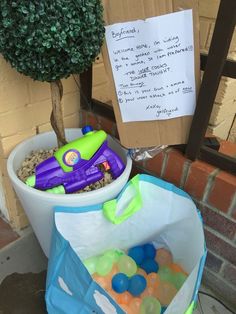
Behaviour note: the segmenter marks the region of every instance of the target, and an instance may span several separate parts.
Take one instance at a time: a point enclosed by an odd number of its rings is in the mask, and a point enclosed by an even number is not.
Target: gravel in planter
[[[17,173],[18,178],[25,183],[28,177],[35,174],[35,168],[38,164],[52,156],[55,152],[57,148],[52,148],[54,149],[47,150],[43,150],[33,151],[26,157]],[[105,172],[103,171],[103,167],[101,167],[101,169],[104,173],[104,178],[88,186],[83,189],[76,192],[77,193],[87,192],[101,188],[109,184],[113,181],[111,174],[107,171]]]

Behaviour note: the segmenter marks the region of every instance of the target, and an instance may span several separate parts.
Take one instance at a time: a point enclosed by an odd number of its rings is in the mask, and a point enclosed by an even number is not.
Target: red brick
[[[88,112],[87,113],[87,124],[92,126],[95,130],[100,129],[100,125],[98,117],[93,114],[94,113]]]
[[[220,238],[211,232],[205,229],[206,246],[214,253],[214,252],[218,255],[224,258],[228,261],[233,264],[236,264],[236,249],[235,245],[232,245]]]
[[[86,125],[87,123],[87,112],[84,110],[80,110],[80,127],[82,127]]]
[[[208,251],[207,254],[206,263],[206,267],[213,271],[217,273],[219,272],[223,263],[223,261],[217,257],[212,253]]]
[[[18,234],[11,229],[10,225],[0,218],[0,249],[12,242],[19,238]]]
[[[181,180],[182,175],[185,162],[187,161],[186,157],[184,157],[182,153],[174,149],[169,152],[168,153],[168,158],[166,167],[165,172],[163,178],[168,181],[176,185],[176,186],[180,186]]]
[[[196,161],[191,164],[186,182],[185,183],[184,189],[191,195],[199,200],[202,200],[206,186],[209,176],[215,169],[214,167],[204,162],[198,161]]]
[[[162,167],[165,153],[161,152],[151,159],[149,159],[146,163],[146,169],[159,177],[160,177],[162,169]]]
[[[236,222],[225,217],[222,214],[215,211],[204,205],[201,209],[201,213],[205,224],[218,232],[223,235],[232,240],[233,240],[236,233]]]
[[[208,201],[209,204],[226,213],[227,213],[229,208],[231,205],[236,189],[236,176],[234,176],[230,174],[223,171],[216,176],[213,186],[212,190],[209,196]]]
[[[105,131],[106,133],[111,134],[112,134],[114,122],[113,121],[106,118],[100,116],[100,125],[101,129]]]
[[[223,276],[228,282],[232,284],[236,287],[236,267],[230,264],[226,264],[223,271]]]

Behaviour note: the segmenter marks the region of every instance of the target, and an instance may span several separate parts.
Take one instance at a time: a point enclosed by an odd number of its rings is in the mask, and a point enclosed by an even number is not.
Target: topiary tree
[[[52,95],[52,103],[53,107],[51,117],[51,123],[54,130],[57,135],[59,146],[66,142],[62,115],[61,100],[63,92],[62,85],[60,80],[67,77],[72,74],[79,74],[86,70],[91,64],[99,52],[103,41],[104,33],[104,27],[102,15],[103,11],[100,0],[19,0],[0,0],[0,52],[9,63],[19,72],[31,77],[35,80],[50,82]]]

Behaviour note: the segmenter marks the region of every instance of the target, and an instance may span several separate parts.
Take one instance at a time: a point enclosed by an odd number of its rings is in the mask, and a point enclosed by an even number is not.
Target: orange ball
[[[93,278],[103,289],[108,290],[112,289],[112,286],[110,278],[107,276],[103,277],[98,275],[99,274],[95,274],[94,273]]]
[[[139,310],[142,302],[141,298],[133,298],[130,303],[129,306],[130,310],[134,312],[135,313],[139,313]]]
[[[157,287],[160,283],[160,278],[158,274],[156,273],[152,273],[148,274],[146,278],[147,282],[147,286],[150,287],[157,288]]]
[[[156,290],[155,297],[158,299],[162,306],[168,306],[177,293],[177,289],[171,284],[168,282],[163,282],[165,281],[161,282],[159,286],[158,286]]]
[[[173,258],[171,252],[164,248],[161,248],[157,250],[156,253],[155,261],[157,262],[159,266],[167,266],[171,264],[172,262],[173,264]]]
[[[141,268],[140,267],[137,271],[137,274],[142,275],[146,280],[147,277],[147,273]]]
[[[128,292],[126,290],[126,292],[119,294],[118,295],[116,298],[116,300],[118,304],[122,304],[123,306],[123,304],[127,305],[131,302],[132,298],[132,295]]]
[[[156,292],[156,289],[153,287],[147,286],[143,293],[141,295],[141,299],[142,299],[148,296],[154,296]]]
[[[138,314],[134,312],[133,312],[128,305],[122,304],[121,307],[127,314]]]
[[[107,291],[110,296],[117,302],[117,298],[119,297],[119,293],[118,295],[113,289],[108,289]]]
[[[169,265],[169,268],[174,272],[178,272],[176,273],[180,272],[188,276],[188,275],[179,264],[173,263]]]

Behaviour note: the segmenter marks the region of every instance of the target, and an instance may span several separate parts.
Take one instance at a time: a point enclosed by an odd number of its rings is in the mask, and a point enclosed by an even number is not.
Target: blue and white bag
[[[61,207],[55,208],[55,224],[53,234],[52,245],[47,278],[47,286],[46,299],[48,314],[90,314],[94,313],[101,314],[121,314],[125,313],[106,291],[94,281],[83,264],[82,260],[98,255],[109,249],[121,249],[125,250],[136,245],[152,242],[156,248],[165,247],[171,251],[175,262],[180,264],[189,274],[188,278],[168,307],[164,314],[177,314],[192,313],[200,284],[206,255],[205,242],[201,217],[194,203],[186,193],[173,185],[154,177],[147,175],[137,175],[127,183],[123,190],[116,199],[103,204],[86,207],[71,208]]]

